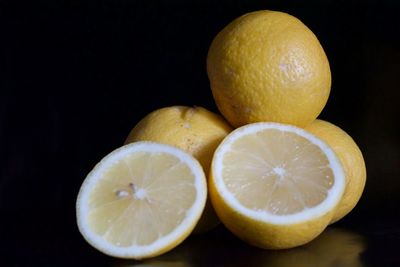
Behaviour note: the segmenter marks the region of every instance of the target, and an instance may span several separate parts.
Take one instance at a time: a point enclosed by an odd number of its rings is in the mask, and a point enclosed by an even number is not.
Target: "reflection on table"
[[[301,247],[285,250],[274,251],[270,250],[265,250],[250,246],[235,238],[224,229],[218,229],[217,233],[212,233],[199,236],[192,236],[183,242],[180,246],[165,254],[155,258],[141,261],[120,260],[116,260],[114,267],[184,267],[211,266],[246,266],[291,267],[295,266],[300,267],[309,267],[313,266],[326,267],[336,266],[357,267],[364,266],[360,260],[360,255],[366,248],[365,239],[356,233],[338,228],[329,227],[315,240]]]

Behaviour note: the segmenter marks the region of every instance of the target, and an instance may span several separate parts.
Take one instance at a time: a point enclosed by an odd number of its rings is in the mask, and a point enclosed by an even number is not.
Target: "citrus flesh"
[[[255,122],[270,121],[290,124],[305,127],[315,119],[325,106],[330,92],[331,78],[329,63],[325,53],[316,36],[298,19],[288,14],[274,11],[263,10],[249,13],[237,18],[229,24],[215,37],[210,46],[207,58],[207,71],[213,95],[218,108],[231,125],[236,127]]]
[[[125,144],[138,141],[151,141],[175,146],[186,151],[196,158],[202,166],[206,175],[208,175],[213,155],[216,148],[223,139],[232,129],[222,117],[202,107],[172,106],[156,110],[150,113],[137,123],[130,133],[125,142]],[[205,209],[201,218],[193,233],[203,233],[208,231],[215,227],[219,222],[211,204],[207,201]]]
[[[191,233],[200,217],[206,201],[207,189],[204,173],[199,163],[186,152],[171,146],[149,142],[137,142],[117,149],[101,160],[88,175],[81,187],[77,200],[77,219],[79,230],[86,240],[93,246],[104,253],[115,257],[140,259],[159,255],[171,249],[180,243]]]
[[[318,119],[304,129],[319,137],[327,143],[337,155],[341,162],[343,167],[346,179],[346,188],[343,196],[336,210],[331,222],[333,223],[339,220],[349,213],[354,208],[361,198],[366,182],[366,168],[363,156],[361,151],[353,139],[345,131],[331,123]]]
[[[307,243],[321,233],[331,221],[334,211],[342,196],[345,185],[345,180],[343,170],[339,160],[329,146],[320,139],[298,127],[282,124],[265,122],[246,125],[235,130],[227,136],[217,149],[212,162],[211,179],[209,185],[211,199],[214,207],[219,217],[226,227],[239,237],[252,244],[264,248],[277,249],[294,247]]]

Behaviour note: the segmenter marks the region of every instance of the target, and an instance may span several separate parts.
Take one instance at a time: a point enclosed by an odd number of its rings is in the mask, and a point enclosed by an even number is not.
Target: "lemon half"
[[[315,136],[298,127],[275,123],[255,123],[238,128],[228,135],[216,150],[212,164],[212,173],[209,185],[212,203],[219,217],[226,227],[242,239],[258,247],[274,249],[288,248],[305,244],[320,234],[328,225],[343,194],[345,186],[345,179],[343,170],[338,158],[328,145]]]
[[[84,238],[93,246],[104,253],[115,257],[140,259],[159,255],[173,248],[183,241],[193,230],[203,211],[207,195],[207,187],[204,173],[198,161],[185,152],[177,148],[167,145],[149,142],[138,142],[121,147],[114,151],[101,160],[88,175],[82,185],[76,202],[77,221],[79,229]]]

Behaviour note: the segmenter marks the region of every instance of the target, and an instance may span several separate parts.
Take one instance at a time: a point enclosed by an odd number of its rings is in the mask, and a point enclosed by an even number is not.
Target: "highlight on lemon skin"
[[[328,145],[320,139],[304,130],[294,126],[275,123],[254,123],[239,128],[230,133],[218,147],[213,158],[209,191],[213,205],[220,219],[227,228],[244,241],[256,246],[269,249],[279,249],[295,247],[307,243],[319,235],[327,226],[333,217],[336,208],[343,194],[345,186],[345,177],[340,161]]]
[[[319,137],[327,143],[337,155],[341,162],[343,167],[346,179],[346,188],[343,197],[338,206],[332,219],[331,223],[334,223],[350,213],[359,201],[365,188],[366,178],[366,167],[362,153],[355,141],[345,131],[331,123],[323,120],[318,119],[305,128],[308,131]]]
[[[126,144],[138,141],[151,141],[171,145],[184,150],[196,158],[202,166],[207,177],[208,176],[213,154],[216,148],[219,144],[232,129],[230,125],[220,116],[202,107],[172,106],[155,110],[147,115],[136,124],[131,131],[125,142]],[[204,233],[214,228],[220,223],[211,204],[208,199],[202,216],[193,233]]]
[[[298,19],[286,13],[266,10],[262,10],[246,14],[235,19],[217,34],[210,46],[207,58],[207,71],[213,95],[218,108],[231,125],[238,127],[250,123],[265,121],[285,123],[304,127],[316,119],[326,104],[331,89],[331,74],[328,59],[319,41],[309,28]]]
[[[207,196],[207,186],[204,173],[198,161],[187,153],[179,149],[168,145],[151,142],[137,142],[117,149],[102,159],[88,175],[82,185],[78,195],[76,205],[77,221],[79,230],[88,243],[103,253],[114,257],[140,259],[152,257],[165,253],[180,244],[193,230],[202,214]]]

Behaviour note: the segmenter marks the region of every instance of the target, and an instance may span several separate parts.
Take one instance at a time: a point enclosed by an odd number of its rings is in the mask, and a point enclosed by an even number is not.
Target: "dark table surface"
[[[377,1],[204,1],[200,2],[156,1],[15,1],[0,1],[0,241],[1,266],[259,266],[400,266],[400,221],[399,211],[400,195],[400,22],[400,2],[387,0]],[[104,255],[89,246],[78,233],[75,220],[75,199],[84,177],[101,158],[122,144],[130,130],[143,116],[155,109],[172,105],[202,106],[216,112],[205,68],[205,61],[209,45],[216,33],[237,16],[259,9],[269,9],[287,12],[299,18],[317,35],[330,61],[333,82],[330,99],[320,118],[330,121],[348,132],[356,141],[364,154],[368,176],[365,191],[357,207],[346,218],[331,226],[316,240],[299,248],[282,251],[266,251],[252,247],[238,240],[222,226],[203,236],[192,236],[172,252],[150,260],[138,262],[115,259]]]

